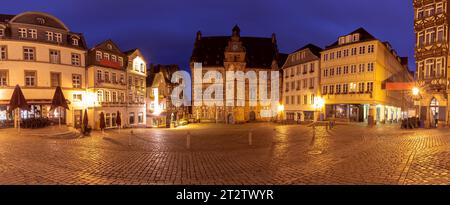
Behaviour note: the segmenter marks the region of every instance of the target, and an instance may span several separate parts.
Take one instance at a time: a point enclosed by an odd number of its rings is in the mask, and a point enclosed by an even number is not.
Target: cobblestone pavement
[[[396,126],[388,125],[370,128],[359,125],[339,125],[333,131],[317,126],[314,138],[312,129],[303,125],[278,125],[266,123],[239,125],[197,124],[175,129],[152,129],[116,130],[95,133],[90,137],[71,139],[63,139],[25,135],[18,135],[10,131],[0,130],[0,184],[203,184],[229,184],[233,185],[258,184],[268,185],[279,184],[450,184],[450,127],[436,130],[401,130]],[[188,132],[191,137],[191,147],[187,150],[186,143]],[[252,146],[249,146],[249,134],[250,130],[252,134]]]

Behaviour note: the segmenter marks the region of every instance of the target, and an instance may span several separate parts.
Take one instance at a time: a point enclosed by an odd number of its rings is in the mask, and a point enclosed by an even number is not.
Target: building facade
[[[35,12],[26,12],[16,15],[0,15],[0,122],[11,121],[12,116],[7,112],[9,101],[15,86],[18,85],[22,88],[24,95],[31,107],[30,111],[21,111],[21,119],[36,118],[49,118],[57,121],[60,116],[63,122],[70,126],[78,127],[81,122],[81,113],[86,106],[84,102],[86,98],[86,76],[85,67],[87,47],[83,35],[70,31],[66,25],[56,17],[45,13]],[[63,112],[58,114],[58,109],[50,110],[52,99],[57,86],[61,87],[69,105],[70,110],[60,110]]]
[[[189,107],[185,106],[176,107],[171,101],[171,95],[173,90],[178,84],[171,82],[171,78],[174,72],[181,70],[178,65],[152,65],[149,70],[149,74],[147,78],[147,127],[166,127],[177,126],[179,120],[189,118]]]
[[[414,22],[414,28],[416,36],[415,56],[416,62],[416,73],[417,85],[420,89],[420,98],[418,102],[420,118],[425,121],[425,126],[429,127],[431,122],[437,117],[441,124],[448,124],[449,120],[448,105],[448,87],[449,83],[448,79],[449,47],[449,20],[448,16],[449,12],[448,4],[448,0],[413,0],[415,13]]]
[[[122,53],[115,43],[110,40],[108,40],[91,48],[88,53],[88,63],[87,67],[88,85],[87,92],[93,95],[92,100],[92,105],[88,105],[89,109],[88,114],[92,120],[89,121],[91,126],[97,130],[100,126],[100,116],[102,112],[105,117],[106,128],[117,128],[116,120],[118,113],[121,115],[122,122],[126,122],[127,104],[127,99],[125,96],[127,89],[126,73],[127,66],[126,62],[127,58],[126,54]],[[126,127],[127,123],[121,123]]]
[[[315,101],[321,95],[320,90],[320,56],[321,48],[312,44],[308,44],[289,55],[283,67],[283,94],[282,100],[285,111],[284,119],[288,121],[294,121],[298,122],[305,121],[314,121],[318,119],[319,110],[318,109]]]
[[[197,34],[193,51],[190,62],[191,73],[194,73],[195,63],[201,63],[203,72],[201,76],[192,75],[193,88],[194,93],[197,86],[201,87],[203,92],[213,83],[204,83],[201,85],[196,85],[196,78],[200,77],[203,78],[204,74],[210,71],[218,71],[223,76],[224,82],[229,80],[234,82],[234,79],[226,79],[226,71],[241,71],[243,72],[252,71],[256,72],[257,78],[259,78],[259,71],[267,71],[269,76],[271,71],[279,71],[284,63],[283,57],[278,50],[275,34],[270,38],[248,37],[240,37],[240,27],[236,26],[232,30],[232,36],[219,36],[203,37],[200,31]],[[198,121],[205,122],[239,123],[255,121],[269,121],[274,119],[271,117],[264,117],[261,113],[262,110],[270,110],[272,105],[266,106],[261,106],[261,104],[254,105],[250,105],[249,98],[249,83],[246,79],[245,84],[245,98],[242,106],[236,106],[236,101],[243,99],[239,99],[235,96],[227,102],[223,101],[222,105],[207,106],[205,105],[199,106],[193,103],[192,112],[193,117]],[[223,89],[223,93],[215,93],[215,95],[226,97],[226,93],[225,82]],[[270,77],[267,84],[271,84]]]
[[[131,127],[146,127],[146,100],[145,102],[146,90],[147,66],[146,60],[142,54],[139,49],[134,49],[126,52],[128,61],[127,71],[126,75],[128,80],[127,89],[127,112],[126,112],[128,116],[127,120],[127,124]]]
[[[407,93],[400,91],[390,91],[386,89],[386,82],[413,82],[413,78],[408,68],[406,58],[400,58],[387,42],[382,42],[362,28],[360,28],[346,35],[339,37],[338,41],[324,49],[321,54],[321,77],[322,95],[326,104],[325,109],[325,113],[327,118],[356,122],[367,122],[371,123],[380,122],[395,122],[402,118],[402,110],[405,111],[411,101]]]

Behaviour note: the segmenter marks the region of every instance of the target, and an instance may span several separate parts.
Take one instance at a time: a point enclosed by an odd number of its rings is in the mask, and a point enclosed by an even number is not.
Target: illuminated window
[[[98,102],[103,102],[103,91],[102,90],[98,90],[97,93],[97,98]]]

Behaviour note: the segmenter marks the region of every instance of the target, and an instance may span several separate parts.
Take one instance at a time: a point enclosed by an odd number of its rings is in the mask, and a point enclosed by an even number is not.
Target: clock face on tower
[[[238,45],[237,44],[233,44],[232,49],[233,51],[237,51],[238,49]]]

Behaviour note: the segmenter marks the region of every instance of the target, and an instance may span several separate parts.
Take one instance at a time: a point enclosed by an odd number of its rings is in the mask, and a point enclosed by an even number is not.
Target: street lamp
[[[325,100],[321,97],[314,97],[314,107],[318,113],[319,117],[320,117],[321,112],[325,104]]]
[[[279,115],[277,116],[280,116],[282,122],[283,119],[283,116],[282,115],[285,109],[284,105],[283,104],[279,104],[277,108]]]
[[[420,89],[418,87],[414,87],[413,89],[412,87],[412,94],[417,97],[418,96],[420,95]]]

